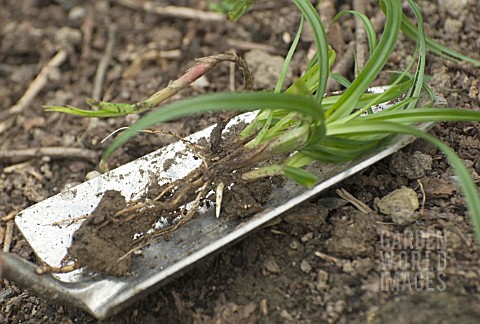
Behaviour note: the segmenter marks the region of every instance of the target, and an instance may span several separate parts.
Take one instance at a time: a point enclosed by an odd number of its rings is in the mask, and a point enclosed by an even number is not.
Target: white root
[[[216,217],[219,218],[221,209],[221,206],[223,198],[223,191],[225,186],[223,182],[222,181],[218,183],[216,190]]]

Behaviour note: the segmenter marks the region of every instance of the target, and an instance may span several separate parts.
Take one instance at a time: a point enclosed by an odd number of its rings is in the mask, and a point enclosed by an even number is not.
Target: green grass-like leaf
[[[316,121],[320,121],[324,120],[324,115],[323,110],[319,109],[318,103],[310,97],[286,94],[263,93],[229,93],[205,95],[179,101],[167,105],[158,110],[151,112],[137,122],[115,139],[105,151],[102,158],[106,161],[113,152],[132,137],[139,131],[147,128],[156,124],[192,114],[209,111],[211,112],[220,111],[227,109],[241,111],[246,111],[276,107],[297,113]],[[321,124],[317,127],[326,127]]]
[[[352,10],[347,10],[339,13],[334,17],[331,23],[331,24],[335,23],[339,19],[346,14],[352,14],[360,18],[365,28],[369,45],[369,49],[372,53],[376,47],[378,42],[375,29],[369,18],[365,15],[356,11]]]
[[[335,120],[349,115],[353,110],[358,100],[374,80],[385,65],[392,52],[397,41],[400,30],[402,13],[401,1],[397,0],[392,0],[388,1],[383,1],[387,18],[383,36],[363,68],[360,72],[357,77],[347,89],[344,94],[326,113],[327,121]]]
[[[328,45],[323,24],[318,13],[309,0],[293,0],[312,29],[317,51],[303,75],[283,93],[279,93],[291,58],[299,41],[303,19],[287,57],[274,93],[261,92],[255,93],[236,93],[205,95],[168,104],[148,114],[115,139],[102,156],[105,161],[114,151],[139,131],[161,122],[201,112],[231,110],[243,111],[261,109],[255,120],[242,132],[241,139],[255,138],[244,147],[248,150],[263,144],[262,159],[283,153],[292,153],[282,164],[269,165],[249,171],[242,176],[246,179],[282,174],[308,187],[314,186],[316,180],[313,175],[301,168],[316,160],[333,163],[346,162],[366,153],[391,134],[407,134],[422,138],[436,145],[446,156],[458,176],[473,223],[477,238],[480,243],[480,198],[479,193],[467,169],[455,152],[444,143],[428,134],[413,127],[416,123],[443,121],[480,121],[480,112],[447,108],[428,108],[434,97],[432,92],[425,84],[426,50],[458,62],[463,61],[480,66],[480,62],[444,47],[425,35],[421,11],[413,0],[407,0],[416,18],[416,26],[402,13],[402,0],[380,0],[379,3],[387,18],[383,33],[379,42],[367,16],[351,11],[340,12],[334,19],[335,21],[348,12],[361,18],[367,32],[370,52],[368,61],[352,83],[340,75],[331,75],[330,71],[335,59],[335,53]],[[384,67],[395,47],[400,30],[416,41],[415,58],[408,63],[407,67],[386,91],[376,94],[366,92]],[[47,106],[47,110],[93,117],[108,117],[141,112],[149,100],[134,104],[116,104],[105,102],[88,102],[94,110],[85,110],[74,107]],[[326,84],[330,76],[347,88],[342,94],[325,97]],[[233,18],[238,19],[256,0],[241,0],[236,2]],[[372,105],[396,100],[387,110],[372,114]],[[429,102],[422,107],[417,107],[426,93]],[[414,72],[409,71],[415,66]]]

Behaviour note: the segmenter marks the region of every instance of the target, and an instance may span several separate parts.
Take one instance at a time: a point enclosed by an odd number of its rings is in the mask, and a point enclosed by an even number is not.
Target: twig
[[[226,43],[229,47],[238,49],[243,50],[251,50],[256,49],[261,50],[267,52],[271,54],[283,54],[283,51],[278,49],[277,47],[273,46],[267,44],[244,41],[236,39],[227,38]]]
[[[25,159],[37,157],[47,156],[55,158],[78,158],[87,160],[93,162],[97,162],[98,154],[96,151],[85,149],[80,148],[58,147],[42,147],[40,148],[35,148],[12,150],[0,150],[0,160],[9,159]]]
[[[354,59],[355,42],[353,40],[347,48],[347,50],[342,56],[340,60],[336,63],[332,69],[332,73],[334,73],[342,75],[346,75],[351,69],[353,67]],[[330,92],[335,91],[340,89],[340,85],[333,80],[334,79],[328,78],[326,92]]]
[[[86,15],[85,20],[81,27],[81,31],[83,36],[82,39],[82,48],[81,57],[82,59],[89,58],[91,54],[91,45],[90,47],[95,22],[93,18],[93,14],[91,9],[89,9]]]
[[[0,225],[0,245],[3,244],[5,237],[5,229],[4,227]],[[1,281],[2,276],[0,274],[0,283]]]
[[[235,90],[235,64],[232,62],[231,61],[229,68],[229,90],[232,92],[236,91]]]
[[[49,76],[53,70],[62,64],[66,59],[68,54],[65,49],[60,49],[56,54],[42,69],[35,79],[33,81],[25,93],[15,105],[5,112],[0,114],[0,120],[4,120],[0,125],[0,134],[10,127],[15,119],[15,117],[23,111],[33,100],[38,94],[45,86],[48,82]]]
[[[2,221],[7,222],[14,219],[15,217],[18,213],[18,211],[16,210],[14,210],[12,211],[5,216],[1,218]]]
[[[355,27],[356,51],[357,67],[355,73],[356,77],[359,70],[360,71],[364,66],[367,60],[367,51],[368,45],[367,39],[366,32],[363,25],[361,19],[355,15]],[[358,12],[362,14],[366,14],[366,10],[367,2],[366,0],[353,0],[353,9]]]
[[[365,214],[367,214],[373,212],[373,210],[368,206],[364,203],[356,198],[343,188],[339,190],[337,188],[336,192],[340,197],[346,200],[352,204],[361,212]]]
[[[320,18],[323,24],[324,25],[328,36],[329,33],[328,26],[330,26],[330,23],[336,13],[336,0],[325,0],[323,1],[319,1],[317,5],[317,10],[320,16]],[[307,53],[307,58],[310,59],[314,56],[314,53],[316,53],[315,43],[312,42],[312,43]]]
[[[3,252],[7,253],[8,252],[10,251],[10,246],[13,239],[13,236],[14,224],[13,220],[11,220],[7,222],[6,227],[4,243],[3,248]]]
[[[132,62],[122,73],[122,78],[126,79],[134,77],[142,69],[146,62],[155,61],[166,58],[172,59],[175,58],[179,58],[182,54],[181,49],[165,50],[160,50],[152,49],[147,51],[136,56]]]
[[[102,92],[105,75],[109,66],[112,57],[113,49],[115,44],[115,40],[116,24],[112,23],[107,20],[108,28],[108,39],[105,50],[100,60],[97,68],[93,85],[92,98],[94,100],[100,100]]]
[[[225,21],[226,17],[222,14],[213,12],[209,12],[185,7],[175,6],[163,6],[155,5],[152,1],[130,0],[118,0],[117,3],[128,8],[138,10],[143,10],[147,12],[156,14],[162,16],[168,16],[178,18],[190,19],[206,21],[211,21],[218,22]]]
[[[328,255],[319,251],[317,251],[313,254],[318,257],[328,262],[332,262],[336,265],[338,266],[342,266],[343,262],[343,260]]]
[[[253,77],[249,70],[246,62],[239,56],[232,52],[225,53],[196,59],[197,63],[189,69],[179,78],[169,83],[167,87],[159,91],[143,102],[138,105],[143,108],[145,104],[156,105],[163,101],[187,86],[209,71],[219,63],[225,61],[235,62],[240,68],[244,74],[244,89],[252,89]]]
[[[420,190],[422,194],[422,198],[421,205],[420,214],[423,214],[423,212],[426,200],[426,194],[422,183],[419,178],[417,181],[419,185]]]
[[[328,26],[335,15],[337,11],[336,8],[336,0],[325,0],[319,2],[317,10],[319,13],[322,23],[326,26]]]
[[[378,10],[376,14],[371,20],[372,20],[372,24],[377,34],[381,32],[384,26],[386,21],[386,17],[382,10]]]
[[[346,75],[351,69],[353,65],[354,42],[351,42],[346,51],[344,52],[339,49],[335,48],[337,52],[337,59],[332,69],[332,73],[334,73],[342,75]],[[319,12],[321,19],[323,23],[326,27],[330,25],[330,23],[337,12],[336,6],[338,2],[335,0],[327,0],[319,2],[317,10]],[[334,79],[329,78],[327,82],[326,92],[329,93],[340,89],[340,85],[333,80]],[[338,33],[338,35],[343,36],[343,32],[336,30],[332,29],[332,27],[338,27],[338,25],[332,25],[330,30],[326,30],[329,37],[335,37]],[[330,43],[334,44],[339,42],[337,41]]]

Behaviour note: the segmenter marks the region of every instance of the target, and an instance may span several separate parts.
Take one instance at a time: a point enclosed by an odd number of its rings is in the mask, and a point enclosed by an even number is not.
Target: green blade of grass
[[[355,158],[361,154],[376,146],[378,144],[378,140],[356,140],[332,136],[326,136],[324,141],[312,144],[305,147],[300,152],[313,159],[325,162],[336,163],[341,163],[349,161]]]
[[[306,187],[308,188],[312,188],[315,184],[317,180],[317,177],[313,174],[303,169],[295,167],[289,166],[283,166],[282,169],[283,174],[301,185]]]
[[[433,39],[429,37],[425,37],[426,46],[429,51],[454,62],[461,63],[462,61],[471,63],[476,66],[480,66],[480,60],[472,58],[463,54],[459,52],[446,47],[442,45]],[[417,29],[407,16],[403,14],[402,21],[402,25],[401,29],[404,34],[409,38],[416,41],[418,36]]]
[[[113,117],[117,117],[123,115],[116,112],[109,111],[105,110],[90,110],[82,109],[75,107],[66,105],[66,107],[56,106],[43,106],[44,110],[50,112],[58,112],[65,113],[78,116],[87,117],[96,117],[100,118]]]
[[[480,121],[480,111],[465,110],[449,108],[417,108],[410,110],[399,110],[389,111],[389,110],[361,117],[363,121],[389,121],[397,123],[404,123],[411,124],[423,122],[434,122],[457,121]],[[333,124],[329,124],[330,128]]]
[[[233,21],[237,21],[257,0],[237,0],[233,5],[233,6],[228,13],[229,18]]]
[[[347,11],[342,11],[335,16],[332,20],[331,24],[335,23],[336,21],[346,14],[352,14],[360,18],[365,28],[369,45],[370,54],[371,53],[372,53],[376,47],[378,42],[377,40],[375,28],[373,26],[370,20],[366,15],[356,11],[352,10],[345,10]]]
[[[423,88],[426,56],[426,46],[424,28],[423,18],[420,10],[416,4],[412,0],[408,0],[409,5],[412,9],[417,20],[417,45],[419,54],[418,63],[415,75],[414,80],[413,86],[408,96],[415,98],[419,98]],[[416,99],[408,104],[408,109],[414,109],[419,99]]]
[[[301,114],[317,122],[319,126],[324,128],[324,115],[323,110],[319,109],[319,105],[310,97],[295,95],[267,93],[225,93],[223,94],[204,95],[172,103],[148,114],[134,124],[114,140],[106,150],[103,155],[102,159],[106,161],[112,153],[139,131],[147,128],[158,123],[201,112],[208,112],[222,111],[226,109],[244,111],[276,107],[280,109],[284,109]]]
[[[358,100],[384,67],[394,48],[400,31],[402,13],[401,0],[390,0],[388,1],[381,1],[385,8],[387,19],[383,35],[379,43],[361,71],[344,94],[326,113],[327,119],[329,121],[335,120],[348,115],[352,112],[353,108]]]
[[[302,16],[299,26],[298,30],[283,64],[277,84],[275,88],[274,93],[280,93],[283,84],[292,58],[294,54],[300,38],[303,29],[304,21],[304,17]],[[266,112],[268,116],[262,128],[254,139],[251,143],[252,146],[255,146],[262,142],[269,128],[272,121],[274,112],[273,109],[267,109]],[[255,123],[251,123],[252,127],[254,128],[256,127]],[[263,112],[261,111],[257,114],[259,115]],[[249,132],[248,128],[245,132]]]
[[[317,12],[309,0],[294,0],[295,3],[307,20],[313,32],[314,41],[316,46],[316,50],[317,62],[319,67],[318,74],[319,79],[315,97],[320,105],[323,99],[327,83],[329,73],[328,48],[328,43],[324,26]]]

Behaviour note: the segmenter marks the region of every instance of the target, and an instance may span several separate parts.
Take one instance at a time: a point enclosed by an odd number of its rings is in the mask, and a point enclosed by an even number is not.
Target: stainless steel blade
[[[81,270],[66,274],[54,275],[36,275],[33,265],[11,254],[2,254],[3,275],[23,287],[53,301],[65,303],[85,310],[100,319],[111,316],[140,297],[156,289],[184,271],[201,259],[236,241],[295,206],[402,148],[413,140],[411,136],[399,136],[391,138],[369,154],[355,161],[339,165],[315,164],[309,169],[319,177],[319,182],[313,189],[306,189],[288,180],[280,187],[275,187],[270,199],[261,212],[247,219],[216,219],[214,207],[202,210],[201,214],[171,234],[169,240],[159,238],[141,251],[142,256],[134,257],[130,275],[118,278]],[[39,203],[21,212],[16,218],[16,224],[39,258],[50,266],[60,266],[70,244],[74,232],[82,222],[68,222],[93,211],[105,191],[113,189],[120,191],[128,200],[142,197],[152,176],[161,184],[183,177],[200,165],[201,161],[195,158],[182,142],[177,142]],[[209,136],[213,126],[191,136],[189,140],[194,142]],[[231,125],[251,120],[255,114],[247,113],[232,120]],[[174,161],[174,166],[163,169],[166,160]],[[421,124],[418,129],[427,129],[431,124]],[[180,159],[178,152],[183,152]]]

